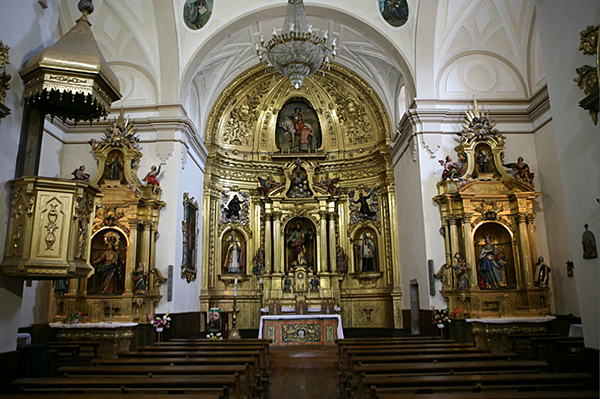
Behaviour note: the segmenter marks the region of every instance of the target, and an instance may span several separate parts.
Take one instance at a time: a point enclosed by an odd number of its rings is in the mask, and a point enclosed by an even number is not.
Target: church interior
[[[14,398],[131,395],[212,398],[423,398],[598,398],[600,268],[595,234],[600,234],[600,133],[597,122],[600,6],[596,1],[520,0],[72,0],[20,0],[0,3],[0,254],[0,394],[15,394]]]

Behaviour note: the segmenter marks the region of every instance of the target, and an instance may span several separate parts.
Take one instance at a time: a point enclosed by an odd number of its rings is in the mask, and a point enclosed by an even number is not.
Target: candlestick
[[[309,285],[308,290],[308,299],[312,298],[311,297],[311,288]]]
[[[110,305],[110,309],[109,324],[112,324],[112,313],[113,311],[112,306],[112,302]]]
[[[334,296],[333,289],[331,289],[331,297],[333,300]]]
[[[279,299],[283,298],[282,297],[282,291],[280,287],[279,289]]]

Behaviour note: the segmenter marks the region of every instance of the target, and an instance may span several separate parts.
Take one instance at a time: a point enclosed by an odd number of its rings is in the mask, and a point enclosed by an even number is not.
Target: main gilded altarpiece
[[[201,298],[202,312],[214,307],[227,311],[232,311],[234,292],[237,300],[237,329],[258,329],[262,309],[294,308],[302,312],[312,308],[339,308],[345,328],[402,328],[402,312],[393,171],[389,151],[392,131],[386,111],[374,91],[353,73],[335,64],[330,70],[316,75],[298,90],[293,89],[287,80],[258,68],[251,69],[230,84],[217,101],[209,118],[205,140],[209,153],[204,184]]]

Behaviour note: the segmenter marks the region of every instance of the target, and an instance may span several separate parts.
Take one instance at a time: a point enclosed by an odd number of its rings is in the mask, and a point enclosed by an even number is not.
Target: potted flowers
[[[219,339],[223,339],[221,332],[217,332],[217,333],[210,332],[206,337],[208,339],[215,340]]]
[[[169,313],[168,313],[161,317],[156,316],[151,322],[152,326],[156,329],[157,332],[162,332],[164,328],[169,328],[171,319],[169,316]]]
[[[62,323],[65,324],[78,324],[80,321],[82,315],[82,311],[74,311],[74,312],[67,314],[65,318],[63,319]]]

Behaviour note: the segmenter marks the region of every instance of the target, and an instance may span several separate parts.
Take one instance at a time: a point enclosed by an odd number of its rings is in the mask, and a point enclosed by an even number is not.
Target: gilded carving
[[[10,47],[4,44],[0,40],[0,69],[2,69],[2,73],[0,75],[0,119],[4,116],[11,112],[8,109],[4,107],[6,92],[10,89],[10,85],[11,75],[5,72],[5,65],[10,63],[9,60],[9,53]]]
[[[45,227],[47,233],[45,239],[46,246],[46,250],[53,250],[53,246],[56,241],[55,231],[59,229],[58,224],[57,226],[58,213],[56,209],[59,204],[52,204],[48,203],[48,208],[46,209],[47,213],[47,223]]]
[[[374,188],[370,189],[351,190],[348,195],[349,199],[350,221],[350,225],[355,224],[365,220],[374,221],[378,221],[379,215],[379,208],[377,192]]]
[[[258,120],[259,112],[257,109],[261,103],[264,96],[268,93],[271,82],[267,81],[257,86],[248,94],[247,94],[238,107],[232,109],[230,113],[229,118],[223,132],[222,140],[224,144],[248,146],[251,144],[250,139],[255,127],[256,121]]]
[[[221,194],[221,224],[238,223],[245,226],[249,225],[249,217],[250,197],[248,193],[231,191],[223,191]]]

